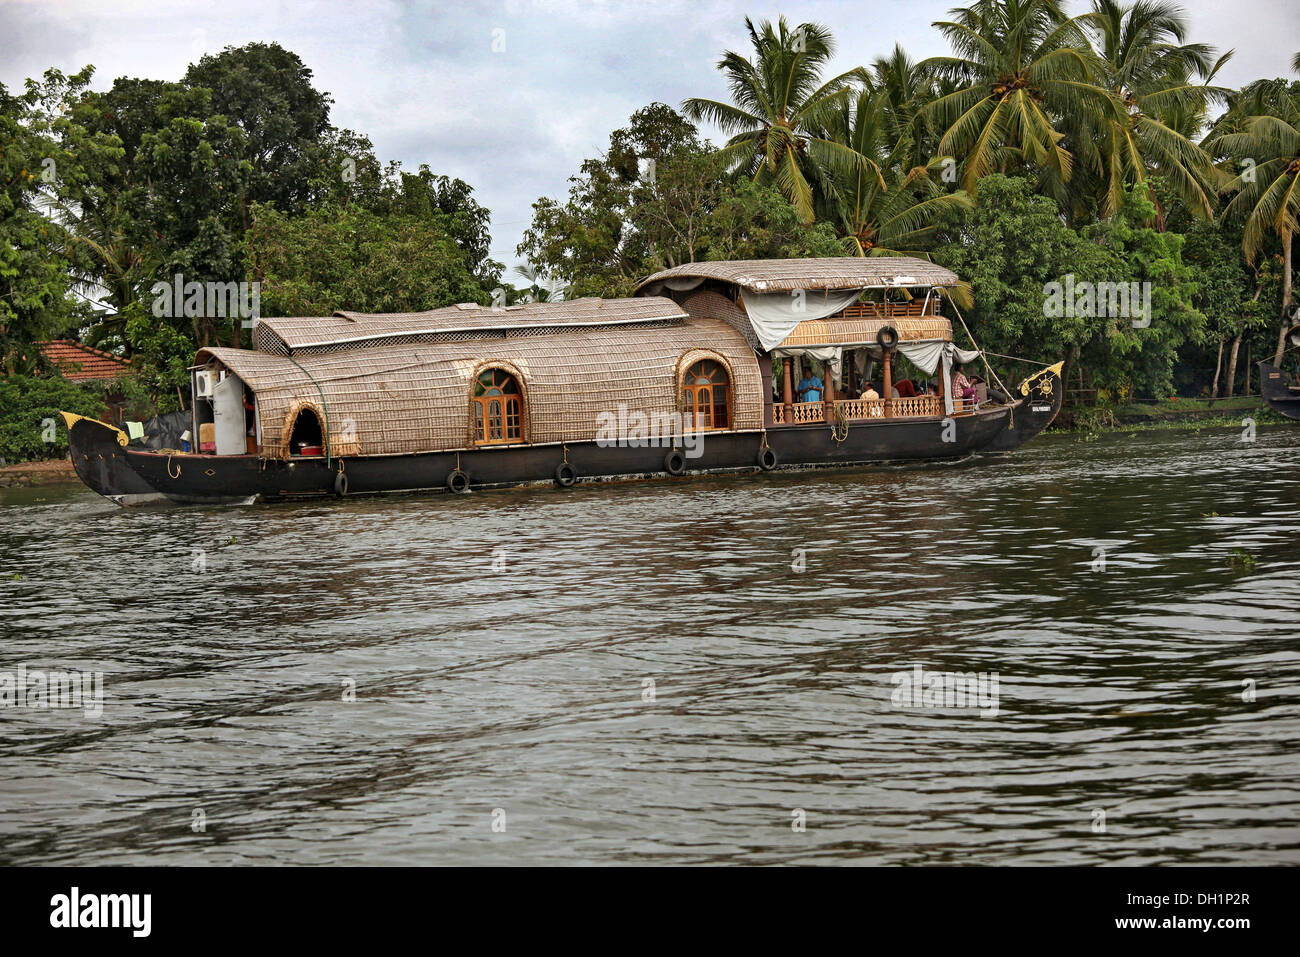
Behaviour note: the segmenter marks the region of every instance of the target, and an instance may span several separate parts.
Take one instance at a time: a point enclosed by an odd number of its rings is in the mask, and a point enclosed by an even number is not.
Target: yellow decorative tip
[[[116,433],[116,440],[120,446],[126,447],[129,441],[127,434],[122,430],[108,423],[90,417],[64,411],[60,411],[69,432],[78,421],[84,420],[95,423]]]

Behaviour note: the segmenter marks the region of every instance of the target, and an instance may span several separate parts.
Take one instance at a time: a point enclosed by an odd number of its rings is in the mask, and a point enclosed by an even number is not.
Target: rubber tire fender
[[[899,340],[899,335],[896,329],[892,326],[884,326],[879,329],[876,337],[878,345],[883,349],[893,349],[897,344]]]
[[[554,478],[557,485],[562,488],[570,488],[577,482],[577,473],[573,466],[567,462],[563,462],[556,466],[554,474]]]
[[[686,469],[686,461],[684,453],[679,449],[673,449],[665,455],[664,464],[664,468],[670,475],[679,476],[685,473]]]
[[[446,486],[450,492],[460,494],[469,491],[470,482],[468,474],[463,470],[456,468],[449,473],[446,479]]]
[[[779,457],[775,451],[769,446],[764,448],[759,452],[757,460],[760,468],[764,471],[770,471],[776,468],[779,463]]]

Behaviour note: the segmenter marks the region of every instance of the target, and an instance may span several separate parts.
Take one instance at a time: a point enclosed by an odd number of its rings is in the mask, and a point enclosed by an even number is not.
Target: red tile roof
[[[44,357],[57,367],[64,378],[74,382],[119,378],[127,372],[129,364],[126,360],[84,345],[73,340],[54,340],[35,343]]]

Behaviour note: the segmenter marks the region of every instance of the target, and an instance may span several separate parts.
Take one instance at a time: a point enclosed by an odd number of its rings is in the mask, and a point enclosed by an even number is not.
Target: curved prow
[[[68,428],[71,461],[78,476],[89,488],[120,505],[139,504],[143,502],[160,500],[162,496],[130,467],[126,457],[127,435],[121,429],[99,420],[68,412],[60,412]]]
[[[1272,409],[1289,418],[1300,419],[1300,386],[1292,385],[1283,371],[1267,361],[1260,361],[1258,365],[1260,376],[1261,394],[1266,404]]]
[[[1007,428],[1002,430],[981,452],[1002,452],[1016,449],[1048,427],[1060,412],[1064,396],[1064,386],[1061,374],[1064,363],[1059,362],[1043,368],[1025,378],[1017,389],[1013,390],[1013,410]]]

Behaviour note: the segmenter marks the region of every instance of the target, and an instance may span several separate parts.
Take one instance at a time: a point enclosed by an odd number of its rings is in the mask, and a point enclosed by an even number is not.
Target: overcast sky
[[[949,0],[791,0],[783,4],[721,0],[646,2],[582,2],[578,0],[355,0],[351,2],[296,0],[0,0],[0,81],[13,90],[53,65],[69,73],[91,63],[96,67],[95,88],[107,88],[119,75],[176,80],[199,55],[254,41],[275,41],[298,54],[313,72],[316,86],[333,97],[332,122],[370,136],[380,160],[398,159],[411,170],[421,163],[467,181],[493,216],[493,258],[515,264],[514,247],[531,216],[530,205],[540,195],[562,196],[582,160],[597,154],[633,111],[655,100],[678,106],[686,96],[727,97],[715,64],[725,49],[749,52],[743,21],[785,14],[792,22],[817,21],[829,26],[838,42],[836,71],[868,63],[900,42],[917,59],[948,52],[932,23],[957,4]],[[1300,18],[1294,0],[1187,0],[1191,39],[1237,50],[1219,81],[1234,87],[1259,76],[1288,76],[1290,59],[1300,48]]]

